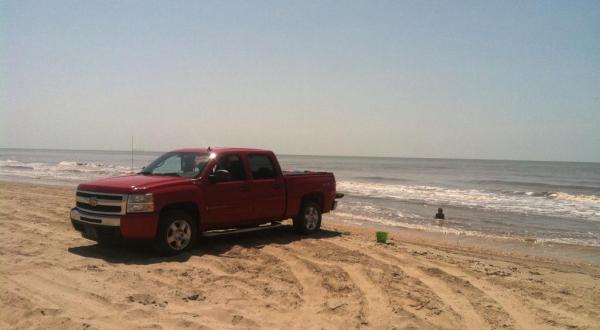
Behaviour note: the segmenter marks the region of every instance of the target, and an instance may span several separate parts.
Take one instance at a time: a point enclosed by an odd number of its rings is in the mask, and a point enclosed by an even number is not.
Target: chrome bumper
[[[120,226],[120,220],[121,220],[119,216],[111,216],[95,214],[80,211],[76,208],[72,208],[70,214],[71,221],[75,221],[87,224],[117,227]]]

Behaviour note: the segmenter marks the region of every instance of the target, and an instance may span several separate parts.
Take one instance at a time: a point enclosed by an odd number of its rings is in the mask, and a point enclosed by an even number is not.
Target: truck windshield
[[[146,175],[154,175],[177,176],[191,178],[198,177],[210,159],[209,153],[187,152],[170,152],[161,156],[143,169],[140,173]]]

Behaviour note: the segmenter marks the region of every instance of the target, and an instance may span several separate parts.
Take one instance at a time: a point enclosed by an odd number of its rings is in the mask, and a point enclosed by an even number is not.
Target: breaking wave
[[[130,174],[132,171],[130,167],[90,162],[80,162],[67,160],[56,163],[32,162],[22,162],[10,159],[8,160],[0,160],[0,175],[15,177],[19,177],[25,179],[34,179],[58,181],[72,181],[74,182],[104,177]]]
[[[392,177],[374,176],[363,176],[361,177],[357,177],[357,179],[359,179],[371,181],[384,182],[408,182],[409,180],[401,178]]]
[[[487,210],[536,215],[574,217],[579,219],[600,221],[600,196],[594,195],[572,194],[561,192],[545,192],[541,193],[531,192],[502,193],[473,189],[454,189],[422,185],[410,185],[377,183],[373,182],[369,183],[350,181],[340,181],[337,186],[338,190],[347,194],[362,197],[396,200],[434,205],[442,205],[485,209]]]
[[[520,235],[508,235],[500,233],[492,233],[473,230],[469,230],[425,223],[413,223],[399,219],[391,219],[384,217],[379,217],[370,215],[366,216],[352,212],[344,212],[336,211],[336,216],[339,216],[345,222],[361,226],[367,224],[381,225],[385,226],[418,230],[442,234],[447,234],[459,236],[465,236],[486,238],[508,240],[514,240],[524,242],[530,242],[532,238]],[[547,238],[533,237],[533,242],[537,244],[554,243],[596,247],[600,246],[600,238],[597,234],[589,233],[588,237],[573,238],[567,237],[557,237]]]
[[[509,186],[514,187],[520,187],[535,188],[544,191],[555,191],[566,190],[573,191],[571,190],[584,191],[595,191],[600,193],[600,189],[596,186],[591,185],[573,184],[555,184],[535,182],[516,181],[508,180],[472,180],[467,182],[469,182],[478,184],[491,185]],[[597,181],[587,182],[577,182],[580,183],[593,184]]]

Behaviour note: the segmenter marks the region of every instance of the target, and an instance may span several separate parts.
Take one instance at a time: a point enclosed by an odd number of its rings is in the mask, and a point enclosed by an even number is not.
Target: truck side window
[[[273,163],[271,159],[268,155],[250,155],[248,156],[250,162],[253,179],[270,179],[275,178],[276,174],[275,169]]]
[[[219,160],[216,166],[212,169],[212,173],[218,170],[227,170],[231,175],[232,181],[241,181],[246,179],[245,171],[243,163],[241,159],[238,155],[223,155]]]

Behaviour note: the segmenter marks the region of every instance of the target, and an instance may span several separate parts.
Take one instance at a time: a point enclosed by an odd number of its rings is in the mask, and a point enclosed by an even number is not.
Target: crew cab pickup
[[[190,248],[199,236],[208,231],[248,228],[292,218],[294,230],[302,234],[309,234],[320,230],[321,215],[336,208],[336,199],[344,195],[336,193],[336,182],[332,172],[283,172],[273,152],[259,149],[225,148],[209,149],[180,149],[164,154],[136,174],[102,179],[79,184],[76,194],[76,207],[70,211],[71,224],[85,237],[102,243],[116,239],[151,240],[160,253],[173,255]]]

